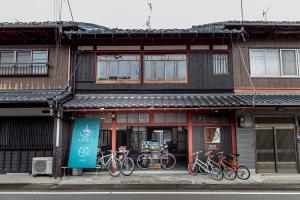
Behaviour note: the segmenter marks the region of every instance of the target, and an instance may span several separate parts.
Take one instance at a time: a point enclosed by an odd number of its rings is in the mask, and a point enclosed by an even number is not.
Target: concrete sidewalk
[[[215,185],[243,185],[244,187],[248,187],[245,185],[264,184],[300,184],[300,174],[252,174],[248,180],[241,180],[237,178],[232,181],[224,179],[220,181],[215,181],[209,176],[205,176],[201,175],[193,176],[189,175],[187,171],[171,171],[159,170],[157,171],[136,171],[130,176],[125,176],[121,175],[118,177],[111,177],[107,172],[103,172],[96,174],[83,174],[83,176],[68,176],[61,178],[63,179],[57,178],[40,176],[38,177],[34,177],[28,174],[0,174],[0,184],[36,184],[59,185],[129,185],[127,184],[136,185],[163,185],[161,184],[168,185]]]

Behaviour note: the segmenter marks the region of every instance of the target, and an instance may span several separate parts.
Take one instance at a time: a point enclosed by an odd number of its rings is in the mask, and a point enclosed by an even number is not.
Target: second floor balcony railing
[[[48,74],[48,63],[0,63],[0,76],[47,76]]]

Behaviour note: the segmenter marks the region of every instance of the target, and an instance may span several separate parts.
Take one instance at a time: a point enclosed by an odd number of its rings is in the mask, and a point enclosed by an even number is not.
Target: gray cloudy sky
[[[240,0],[149,0],[153,7],[151,24],[152,28],[175,28],[173,27],[186,28],[194,25],[219,21],[234,20],[241,20],[240,4]],[[146,28],[145,24],[147,17],[150,13],[147,6],[147,0],[68,0],[70,1],[75,21],[89,22],[110,27],[133,28]],[[30,21],[53,21],[55,14],[54,3],[60,0],[1,0],[0,13],[0,19],[2,22]],[[262,20],[262,10],[266,9],[270,6],[267,16],[268,20],[281,20],[300,21],[300,0],[243,0],[244,4],[244,16],[245,20]],[[71,20],[66,0],[62,0],[62,20]]]

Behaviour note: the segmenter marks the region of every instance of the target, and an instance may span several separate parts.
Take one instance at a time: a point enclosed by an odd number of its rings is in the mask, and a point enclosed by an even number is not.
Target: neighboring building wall
[[[213,53],[210,51],[190,51],[187,56],[188,62],[188,72],[187,76],[188,82],[186,83],[156,83],[118,84],[96,84],[96,74],[95,76],[96,68],[96,53],[81,53],[77,55],[77,59],[78,63],[74,62],[73,69],[77,66],[76,81],[76,91],[89,91],[95,93],[98,91],[112,92],[117,93],[131,91],[137,91],[142,92],[147,91],[153,91],[162,92],[162,90],[167,91],[180,91],[185,93],[187,92],[227,90],[233,90],[233,83],[231,55],[229,51],[228,62],[228,75],[213,75]]]
[[[34,50],[35,49],[48,49],[49,67],[48,76],[15,76],[17,77],[11,76],[0,76],[0,90],[17,89],[61,89],[65,88],[68,82],[69,70],[69,48],[66,46],[60,46],[57,54],[56,50],[57,50],[55,46],[45,46],[19,45],[17,46],[0,46],[0,50],[6,50],[10,49],[15,50],[30,49]],[[58,56],[58,59],[55,57]]]
[[[235,90],[242,89],[251,89],[251,85],[244,65],[242,57],[244,57],[245,63],[250,73],[250,69],[249,48],[266,48],[293,49],[300,49],[300,39],[290,38],[292,39],[286,38],[268,38],[270,39],[262,38],[254,38],[250,36],[250,39],[244,43],[243,40],[239,42],[242,54],[240,52],[237,42],[233,42],[233,48],[232,52],[233,56],[234,76],[234,84]],[[257,89],[264,89],[268,88],[273,89],[282,89],[280,88],[287,89],[300,88],[300,78],[289,78],[285,77],[283,78],[252,78],[253,83]]]
[[[237,134],[237,151],[240,155],[240,156],[239,160],[240,164],[247,166],[250,169],[255,169],[256,165],[256,153],[255,148],[256,150],[255,141],[255,134],[254,130],[253,117],[256,116],[286,116],[291,115],[296,117],[296,119],[299,115],[300,111],[299,109],[286,109],[286,111],[276,111],[275,108],[264,109],[260,109],[256,108],[257,109],[253,109],[241,110],[236,112],[237,119],[237,123],[239,117],[244,117],[245,121],[245,127],[241,128],[237,127],[236,132],[237,130],[236,136]]]

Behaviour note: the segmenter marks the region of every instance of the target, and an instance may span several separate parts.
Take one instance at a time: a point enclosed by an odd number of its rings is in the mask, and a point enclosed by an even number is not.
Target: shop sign
[[[205,128],[205,149],[206,151],[213,150],[220,150],[221,148],[221,135],[220,128],[208,127],[210,128]]]
[[[68,167],[71,168],[95,168],[96,166],[97,151],[99,136],[100,124],[100,120],[95,118],[77,118],[75,120],[74,127],[72,133],[72,139],[69,158]]]

